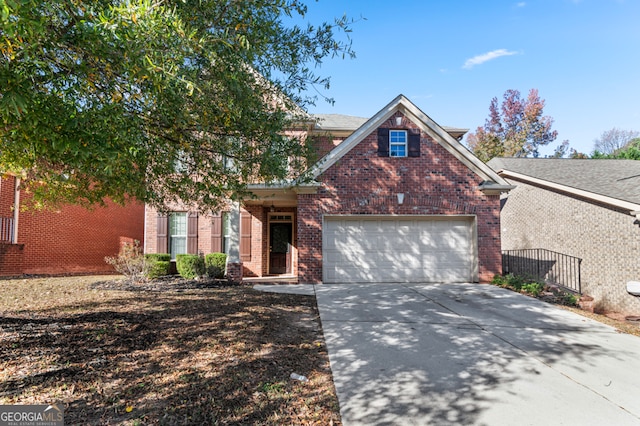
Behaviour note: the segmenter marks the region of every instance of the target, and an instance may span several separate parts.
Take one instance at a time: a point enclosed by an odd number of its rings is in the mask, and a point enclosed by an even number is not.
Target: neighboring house
[[[146,206],[145,249],[147,253],[205,253],[222,250],[229,254],[228,275],[233,279],[279,275],[291,276],[303,283],[384,282],[485,282],[501,271],[499,220],[500,194],[511,187],[491,169],[471,154],[459,141],[466,130],[441,127],[401,94],[369,119],[336,115],[320,115],[311,118],[319,121],[307,129],[306,140],[315,146],[321,159],[311,170],[312,181],[308,183],[253,184],[249,186],[255,197],[216,215],[199,215],[179,206],[163,213]]]
[[[503,201],[501,216],[502,228],[502,249],[507,250],[537,248],[546,249],[581,258],[582,293],[593,297],[596,309],[640,315],[640,299],[627,293],[626,282],[640,279],[640,161],[627,160],[495,158],[488,163],[501,176],[516,186]]]
[[[20,206],[28,200],[29,194],[19,189],[18,180],[12,176],[6,175],[0,178],[0,276],[11,276],[25,274],[53,274],[94,273],[114,272],[113,267],[106,264],[103,257],[116,255],[119,251],[121,244],[137,240],[142,242],[144,226],[144,204],[132,202],[123,207],[107,201],[107,207],[96,207],[90,210],[74,205],[67,205],[55,211],[21,211]]]

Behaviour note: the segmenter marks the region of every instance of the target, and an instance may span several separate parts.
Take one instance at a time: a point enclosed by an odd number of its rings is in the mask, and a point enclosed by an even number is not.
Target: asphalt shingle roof
[[[640,204],[640,161],[632,160],[592,159],[562,159],[518,158],[494,158],[487,163],[497,172],[503,171],[509,171],[573,188],[633,203]]]
[[[316,127],[317,130],[323,130],[328,131],[333,130],[354,131],[356,130],[369,120],[369,118],[339,114],[312,114],[311,117],[317,120]],[[464,135],[469,130],[467,129],[447,126],[443,126],[444,130],[456,137]]]
[[[318,120],[316,126],[317,129],[322,130],[349,130],[354,131],[365,123],[368,119],[368,118],[353,116],[338,114],[313,114],[312,117]]]

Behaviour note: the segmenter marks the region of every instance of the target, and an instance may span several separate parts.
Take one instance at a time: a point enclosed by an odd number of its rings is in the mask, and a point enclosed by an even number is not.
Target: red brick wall
[[[323,184],[316,195],[298,195],[298,216],[297,225],[299,248],[299,282],[320,282],[322,278],[322,219],[325,214],[388,214],[411,215],[443,215],[454,214],[475,215],[477,219],[477,229],[479,268],[479,281],[485,282],[501,271],[499,212],[500,203],[499,196],[486,196],[477,189],[483,180],[426,134],[421,134],[421,153],[419,158],[377,157],[377,133],[373,132],[318,178]],[[402,128],[418,128],[404,117]],[[401,206],[397,201],[396,193],[405,193],[405,200]],[[380,127],[397,128],[393,118]]]
[[[117,254],[122,241],[138,240],[142,243],[144,224],[144,205],[133,201],[124,207],[108,202],[106,207],[97,207],[91,210],[76,206],[69,205],[55,211],[20,212],[18,227],[18,244],[5,246],[0,253],[0,275],[31,274],[100,273],[113,271],[112,267],[104,263],[104,257]],[[1,181],[0,211],[5,212],[8,203],[13,206],[13,186],[6,184],[14,179],[10,178]],[[21,190],[21,204],[29,202],[29,195]],[[16,267],[16,257],[21,257],[20,267]],[[4,190],[11,186],[10,197]]]
[[[0,244],[0,276],[8,276],[21,275],[23,268],[24,245],[20,244]]]
[[[317,160],[321,159],[338,145],[346,139],[346,137],[335,137],[331,135],[313,135],[311,139],[313,147]]]
[[[112,267],[104,263],[104,257],[116,255],[119,251],[121,242],[130,239],[138,240],[142,244],[144,224],[143,205],[135,201],[123,207],[108,201],[107,207],[97,207],[90,211],[78,206],[66,206],[57,211],[33,212],[21,212],[18,233],[18,243],[25,245],[23,272],[27,274],[47,274],[101,272],[113,271]]]
[[[14,198],[15,178],[9,176],[5,177],[0,177],[0,216],[5,217],[13,217],[13,213],[12,206],[13,208]]]

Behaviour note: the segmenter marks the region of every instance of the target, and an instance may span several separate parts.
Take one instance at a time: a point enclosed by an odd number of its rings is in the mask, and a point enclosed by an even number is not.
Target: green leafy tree
[[[507,90],[504,95],[502,103],[499,107],[497,98],[493,98],[490,105],[490,114],[483,127],[478,127],[475,133],[468,134],[467,143],[472,152],[483,161],[488,161],[492,158],[498,156],[514,157],[539,156],[539,147],[547,145],[555,140],[557,136],[557,131],[551,130],[553,119],[547,116],[543,116],[544,100],[540,99],[536,89],[531,89],[526,99],[521,99],[520,92],[516,90]]]
[[[636,138],[627,142],[623,147],[618,149],[611,153],[607,154],[596,150],[592,153],[591,158],[598,159],[621,159],[640,160],[640,138]]]
[[[302,108],[315,100],[303,94],[311,86],[328,87],[329,81],[312,71],[330,56],[352,57],[347,17],[315,26],[300,25],[307,8],[300,0],[175,1],[161,0],[19,0],[0,0],[0,171],[20,173],[36,204],[67,202],[86,204],[100,203],[107,197],[121,202],[131,197],[159,206],[177,200],[215,209],[223,199],[243,196],[246,182],[263,182],[299,176],[304,167],[305,145],[284,131],[302,123]]]

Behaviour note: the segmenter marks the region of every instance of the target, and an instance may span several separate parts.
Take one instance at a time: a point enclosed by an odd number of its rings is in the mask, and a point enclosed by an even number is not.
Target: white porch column
[[[229,215],[229,233],[226,266],[226,276],[230,281],[241,282],[243,277],[242,270],[242,263],[240,257],[240,226],[241,220],[240,207],[240,203],[237,202],[233,202],[231,209],[228,213]]]
[[[14,203],[14,215],[12,235],[12,244],[18,244],[18,235],[20,208],[20,187],[21,179],[18,177],[15,178]]]

